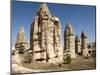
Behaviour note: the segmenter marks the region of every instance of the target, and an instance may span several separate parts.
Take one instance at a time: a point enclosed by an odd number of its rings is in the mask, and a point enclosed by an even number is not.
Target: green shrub
[[[63,64],[70,64],[72,60],[70,55],[69,54],[65,54],[67,55],[64,55],[63,61],[64,60]]]

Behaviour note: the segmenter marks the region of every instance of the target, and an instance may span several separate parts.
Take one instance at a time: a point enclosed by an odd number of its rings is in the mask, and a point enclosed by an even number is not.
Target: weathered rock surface
[[[88,52],[88,46],[87,48],[88,44],[87,37],[84,32],[82,32],[81,37],[81,45],[82,55],[85,57],[89,57],[90,55]]]
[[[61,41],[61,34],[60,36],[61,32],[61,27],[59,19],[51,14],[46,4],[44,2],[40,7],[34,20],[31,26],[30,35],[30,45],[32,46],[30,46],[33,51],[33,60],[35,61],[50,62],[48,63],[60,62],[62,61],[63,51]],[[58,61],[56,60],[59,59]]]
[[[70,23],[68,22],[64,32],[64,51],[65,55],[66,53],[70,55],[72,57],[70,58],[75,58],[76,57],[75,54],[75,39],[73,29]]]
[[[21,26],[17,34],[17,38],[15,46],[16,50],[20,52],[20,53],[24,53],[22,52],[24,51],[28,48],[28,44],[26,38],[24,30],[25,29]]]
[[[88,46],[87,36],[82,31],[81,38],[81,42],[78,36],[74,37],[74,32],[71,24],[68,22],[64,32],[64,49],[62,48],[61,33],[61,26],[59,18],[53,15],[52,15],[47,6],[44,2],[39,8],[37,12],[37,14],[34,19],[31,25],[30,32],[30,47],[28,50],[28,44],[25,35],[24,29],[22,26],[19,30],[17,36],[16,44],[14,49],[12,49],[12,73],[23,73],[40,72],[54,71],[63,70],[67,70],[82,69],[91,68],[91,67],[90,63],[92,62],[93,65],[92,69],[93,68],[95,68],[95,61],[92,61],[94,62],[88,60],[89,59],[85,59],[82,57],[86,57],[90,56],[89,51],[93,54],[96,55],[96,51],[93,50],[97,49],[95,47],[96,44],[94,44],[94,47],[89,49],[88,50],[87,44]],[[70,58],[71,56],[72,62],[68,65],[61,64],[64,62],[64,55],[66,58],[67,54]],[[80,55],[76,55],[79,53],[80,53]],[[87,61],[89,62],[86,62]]]
[[[76,54],[80,54],[81,52],[81,45],[80,40],[78,36],[79,35],[76,35],[75,42],[75,52]]]

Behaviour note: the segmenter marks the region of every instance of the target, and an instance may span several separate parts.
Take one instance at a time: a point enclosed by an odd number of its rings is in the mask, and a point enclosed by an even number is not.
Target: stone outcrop
[[[79,38],[77,34],[75,40],[75,52],[76,54],[80,54],[81,52],[81,43]]]
[[[61,36],[60,38],[61,30],[60,23],[59,19],[51,14],[46,4],[44,2],[40,7],[34,20],[31,26],[30,33],[30,46],[33,51],[33,60],[35,61],[39,61],[52,63],[57,62],[61,62],[62,58],[61,57],[63,52],[61,42]],[[58,60],[59,59],[61,60]]]
[[[19,59],[22,63],[23,61],[26,62],[32,62],[36,61],[41,62],[56,63],[60,63],[64,61],[64,57],[70,56],[71,58],[75,58],[77,57],[76,54],[80,54],[85,57],[86,57],[90,56],[88,52],[90,51],[87,46],[88,42],[87,41],[87,36],[83,33],[85,32],[82,32],[81,37],[81,39],[80,39],[77,34],[76,39],[74,36],[74,32],[71,24],[68,21],[66,28],[65,26],[64,37],[64,48],[62,48],[61,33],[61,26],[59,18],[53,15],[52,15],[47,6],[44,2],[42,5],[41,4],[34,19],[32,22],[30,30],[30,47],[28,50],[28,45],[25,35],[24,29],[22,26],[19,30],[17,36],[17,38],[15,46],[15,50],[12,51],[12,55],[14,56],[16,51],[17,51],[19,56],[17,56],[21,59]],[[94,50],[93,53],[95,53]]]
[[[76,57],[75,54],[75,41],[73,29],[70,23],[68,22],[64,32],[64,53],[66,53],[70,55],[72,57],[70,58],[75,58]]]
[[[88,47],[87,37],[83,31],[81,34],[81,49],[82,51],[81,52],[84,57],[86,57],[90,56],[88,52],[88,48],[87,45]]]
[[[15,46],[16,50],[20,52],[21,53],[27,49],[28,48],[28,44],[25,36],[24,28],[21,26],[17,34],[17,38]]]

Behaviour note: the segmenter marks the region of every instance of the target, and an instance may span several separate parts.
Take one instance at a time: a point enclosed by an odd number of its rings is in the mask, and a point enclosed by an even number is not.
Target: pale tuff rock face
[[[39,9],[37,13],[38,16],[42,18],[46,16],[51,17],[53,16],[51,14],[46,3],[43,3],[39,8]]]
[[[23,56],[20,54],[16,52],[15,53],[14,57],[13,55],[12,58],[12,64],[16,64],[21,65],[21,64],[24,60]]]
[[[63,54],[62,48],[61,35],[61,25],[59,19],[56,17],[54,17],[54,49],[56,56],[54,57],[59,57],[59,61],[60,59],[62,62]]]
[[[17,36],[17,38],[15,46],[16,49],[15,50],[19,52],[19,54],[16,58],[16,59],[20,57],[19,61],[17,62],[21,61],[19,62],[25,61],[24,57],[22,56],[25,54],[29,55],[28,54],[27,52],[32,51],[30,52],[32,56],[32,62],[36,61],[40,62],[57,63],[62,63],[63,61],[64,56],[68,54],[72,57],[70,58],[76,58],[76,54],[80,53],[85,57],[90,56],[88,52],[87,43],[88,45],[87,40],[87,36],[83,33],[85,32],[82,32],[81,37],[81,42],[77,34],[76,39],[74,36],[74,32],[71,24],[68,21],[66,28],[65,26],[64,37],[64,49],[62,48],[61,35],[61,26],[60,21],[58,17],[52,15],[49,10],[46,4],[44,2],[40,7],[37,12],[37,14],[34,19],[31,25],[30,32],[30,47],[31,48],[27,49],[28,44],[25,36],[24,28],[22,26],[19,30]],[[24,54],[20,54],[21,52],[25,52]]]
[[[52,16],[46,4],[44,2],[40,7],[37,13],[37,15],[34,20],[31,27],[30,34],[30,42],[31,48],[33,51],[33,60],[35,61],[50,62],[48,63],[61,62],[62,60],[62,54],[63,52],[61,42],[61,36],[60,38],[61,34],[60,36],[61,32],[61,28],[59,19],[56,17]],[[61,59],[57,61],[56,60],[56,59]]]
[[[67,33],[67,35],[74,34],[73,31],[72,25],[68,22],[66,27],[65,30]]]
[[[73,32],[73,29],[70,23],[68,22],[64,32],[64,51],[65,55],[67,53],[72,57],[70,58],[75,58],[76,57],[75,54],[75,40]]]
[[[27,43],[24,31],[24,28],[21,26],[18,32],[17,37],[16,43],[18,44],[19,43],[23,43],[21,42],[26,43]]]
[[[81,46],[82,54],[85,58],[86,57],[90,56],[88,52],[88,50],[87,45],[88,47],[87,37],[84,32],[82,32],[81,37]]]
[[[24,28],[21,26],[18,32],[17,37],[17,38],[15,46],[16,50],[20,51],[19,52],[24,50],[27,49],[28,45],[25,35]]]
[[[80,37],[79,39],[78,35],[76,35],[75,42],[75,53],[78,54],[76,53],[81,53],[81,48]]]
[[[29,72],[35,72],[33,70],[26,68],[22,66],[22,62],[24,61],[24,58],[22,54],[20,54],[16,51],[14,56],[12,56],[12,73],[16,74],[17,73],[29,73],[27,72],[31,73]]]
[[[12,47],[12,51],[11,49],[12,55],[15,55],[16,49],[15,51],[15,47]]]

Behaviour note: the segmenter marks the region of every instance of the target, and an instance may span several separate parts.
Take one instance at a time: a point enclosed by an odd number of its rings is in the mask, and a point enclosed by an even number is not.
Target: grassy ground
[[[79,57],[76,59],[72,59],[72,62],[69,64],[64,64],[58,65],[60,64],[55,64],[41,63],[36,62],[32,63],[23,63],[22,65],[27,68],[35,70],[40,70],[40,72],[45,72],[43,71],[47,72],[50,71],[48,72],[53,71],[63,71],[76,70],[84,70],[95,69],[96,68],[96,64],[95,59],[92,58],[88,59],[84,59],[83,57]]]

